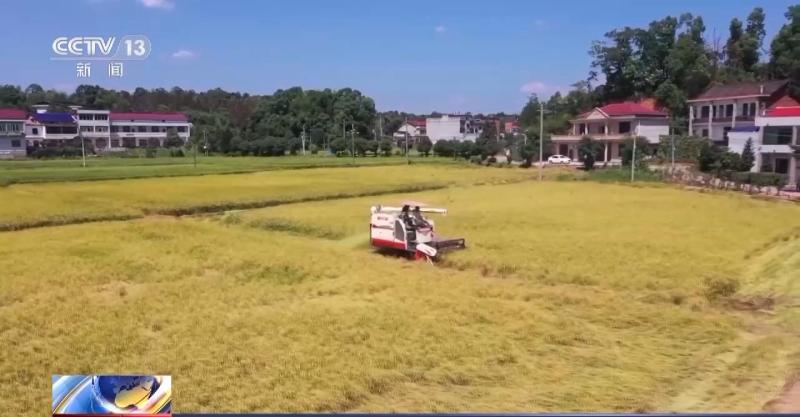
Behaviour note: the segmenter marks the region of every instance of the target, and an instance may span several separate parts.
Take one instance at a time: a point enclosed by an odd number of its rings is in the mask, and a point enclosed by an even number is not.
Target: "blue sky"
[[[0,26],[4,52],[0,57],[0,82],[25,86],[35,81],[48,88],[70,90],[83,81],[75,76],[75,62],[50,61],[52,41],[57,36],[118,36],[144,33],[152,42],[153,52],[146,61],[127,63],[123,79],[108,79],[104,67],[96,67],[89,82],[111,88],[124,89],[180,86],[185,89],[203,90],[218,87],[261,95],[292,86],[308,88],[353,87],[374,98],[380,110],[467,112],[518,112],[530,91],[546,96],[586,77],[590,62],[587,52],[593,39],[601,39],[606,31],[623,26],[643,26],[656,18],[688,12],[704,16],[709,40],[714,33],[724,43],[731,17],[745,18],[754,6],[763,6],[767,16],[767,42],[784,22],[783,14],[792,1],[776,0],[701,0],[644,1],[640,0],[562,1],[336,1],[93,0],[17,1],[3,3],[4,24]]]

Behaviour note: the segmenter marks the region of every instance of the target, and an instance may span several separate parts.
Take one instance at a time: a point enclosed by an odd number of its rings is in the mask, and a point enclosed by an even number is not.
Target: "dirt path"
[[[778,398],[767,403],[764,408],[768,411],[777,412],[800,412],[800,380],[796,380],[786,388]]]

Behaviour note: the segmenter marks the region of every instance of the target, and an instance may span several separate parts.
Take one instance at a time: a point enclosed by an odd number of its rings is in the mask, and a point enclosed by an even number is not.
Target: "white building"
[[[0,159],[6,159],[22,157],[26,156],[25,129],[25,124],[27,117],[27,111],[16,109],[0,109]]]
[[[48,105],[44,104],[34,105],[35,112],[28,119],[25,126],[25,137],[28,146],[34,147],[45,146],[48,144],[62,144],[78,137],[78,125],[76,120],[71,112],[52,112],[48,111]]]
[[[439,140],[463,140],[462,122],[462,118],[457,116],[456,117],[445,115],[438,117],[432,117],[426,118],[426,127],[427,135],[434,144]]]
[[[661,136],[669,134],[669,122],[667,113],[635,102],[624,102],[605,105],[581,114],[571,121],[571,133],[566,135],[553,135],[551,139],[553,143],[553,153],[567,156],[573,160],[581,160],[578,151],[579,142],[585,135],[601,143],[602,147],[595,159],[599,162],[605,162],[618,163],[621,159],[621,146],[628,137],[645,137],[650,144],[657,144]]]
[[[66,141],[81,138],[95,150],[100,151],[138,147],[164,147],[169,131],[174,130],[180,139],[186,142],[191,134],[192,125],[185,114],[176,112],[113,112],[108,110],[84,109],[74,105],[71,112],[50,112],[46,104],[33,106],[36,110],[26,123],[25,132],[28,145],[34,147],[62,144]]]
[[[80,136],[85,140],[93,144],[94,149],[99,150],[109,150],[112,148],[110,138],[110,110],[105,110],[75,109],[77,121],[78,121]]]
[[[756,172],[772,172],[787,175],[789,187],[796,187],[800,176],[800,138],[800,102],[788,96],[783,96],[755,117],[753,126],[735,128],[729,131],[729,150],[741,154],[748,139],[752,141],[752,146],[756,159],[751,171]]]
[[[393,137],[397,142],[403,141],[407,138],[415,141],[416,138],[427,135],[426,123],[426,119],[422,118],[415,118],[413,119],[409,119],[394,132]]]
[[[112,148],[122,147],[126,148],[139,147],[163,147],[169,131],[175,131],[179,138],[185,142],[190,138],[192,123],[190,123],[186,114],[177,112],[110,112],[110,140]]]
[[[713,86],[699,96],[689,100],[689,131],[692,136],[705,137],[723,146],[728,144],[728,132],[738,127],[753,127],[756,116],[773,103],[785,93],[788,82],[785,79],[761,82],[748,82]]]

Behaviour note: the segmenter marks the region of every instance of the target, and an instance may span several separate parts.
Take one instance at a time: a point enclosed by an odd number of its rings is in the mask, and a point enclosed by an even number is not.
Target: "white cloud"
[[[442,25],[440,25],[435,27],[435,32],[438,33],[442,33],[446,32],[446,27]]]
[[[151,8],[155,8],[168,10],[173,8],[174,4],[172,0],[139,0],[140,3],[146,7]]]
[[[193,59],[197,57],[196,53],[185,49],[181,49],[171,54],[172,58],[177,59]]]

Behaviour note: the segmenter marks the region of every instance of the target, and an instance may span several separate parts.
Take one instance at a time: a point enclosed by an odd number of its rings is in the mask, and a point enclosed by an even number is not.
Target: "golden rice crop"
[[[533,171],[518,169],[482,169],[463,165],[452,166],[413,165],[352,168],[326,168],[193,177],[151,178],[131,180],[115,180],[69,183],[18,184],[0,188],[0,229],[24,228],[24,226],[68,223],[98,219],[138,217],[148,213],[173,212],[188,213],[246,206],[262,206],[276,203],[379,193],[413,189],[435,188],[453,184],[468,184],[518,180],[535,175]]]
[[[52,373],[149,372],[173,374],[177,411],[542,411],[757,410],[779,390],[787,370],[793,369],[800,339],[791,321],[796,315],[796,265],[800,265],[797,207],[723,194],[703,194],[667,188],[640,188],[589,183],[524,183],[510,185],[452,188],[429,192],[305,203],[227,214],[224,222],[206,218],[158,218],[35,229],[0,234],[0,352],[1,409],[23,415],[46,414]],[[451,215],[437,218],[441,233],[467,236],[469,249],[448,255],[444,264],[436,266],[377,255],[365,246],[369,204],[395,201],[407,197],[447,207]],[[782,294],[772,316],[740,311],[702,296],[706,278],[731,277],[741,281],[743,295]]]

